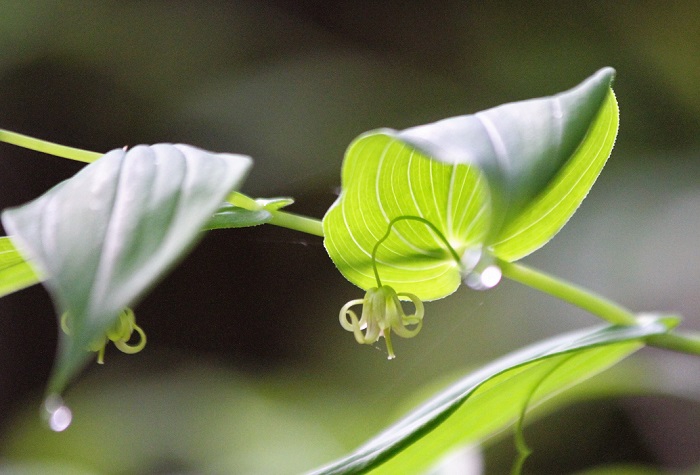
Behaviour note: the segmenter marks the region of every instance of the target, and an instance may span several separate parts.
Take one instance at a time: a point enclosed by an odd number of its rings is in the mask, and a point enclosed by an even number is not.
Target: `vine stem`
[[[252,211],[260,210],[264,210],[271,214],[271,219],[265,224],[270,224],[321,237],[324,237],[322,221],[318,219],[275,209],[271,209],[267,208],[254,199],[240,192],[234,191],[227,197],[227,201],[233,205],[239,207]]]
[[[87,163],[94,162],[104,154],[66,146],[35,138],[7,130],[0,129],[0,141],[28,149],[64,158],[70,159]]]
[[[499,260],[498,265],[502,272],[503,276],[553,296],[585,310],[613,324],[620,325],[632,325],[637,323],[634,313],[627,309],[605,298],[583,288],[567,282],[521,264]]]
[[[669,333],[651,336],[647,340],[647,345],[693,355],[700,356],[700,333],[682,332],[671,332]]]
[[[321,220],[283,211],[277,210],[274,211],[270,210],[272,217],[267,223],[317,236],[323,237],[324,234]]]

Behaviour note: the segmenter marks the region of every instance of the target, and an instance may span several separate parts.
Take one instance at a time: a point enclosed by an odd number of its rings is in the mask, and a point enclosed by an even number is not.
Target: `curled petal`
[[[383,323],[385,308],[385,304],[382,298],[382,292],[374,287],[373,289],[368,290],[364,300],[362,315],[359,323],[361,328],[365,331],[364,336],[364,344],[371,344],[377,341],[381,335],[384,329],[389,327]]]
[[[344,305],[341,309],[339,313],[339,320],[341,325],[345,330],[350,331],[354,331],[356,325],[359,328],[360,325],[356,315],[350,308],[356,305],[364,304],[364,299],[356,299],[350,301]],[[347,318],[350,317],[350,320]]]
[[[114,341],[115,346],[124,353],[129,354],[134,354],[139,352],[145,347],[146,343],[146,337],[145,333],[139,326],[134,323],[133,328],[139,335],[140,339],[138,343],[134,345],[129,345],[128,340],[118,340]]]
[[[360,344],[364,344],[368,343],[367,339],[363,334],[361,325],[354,311],[347,309],[344,315],[341,312],[341,325],[344,321],[343,329],[344,328],[349,331],[352,331],[355,337],[356,341]]]
[[[396,333],[398,335],[405,338],[409,338],[413,337],[419,333],[422,327],[422,322],[424,314],[424,307],[422,301],[417,298],[414,294],[406,293],[399,293],[398,296],[408,298],[414,305],[416,310],[414,314],[410,315],[403,315],[400,322],[391,327]],[[415,328],[407,328],[406,325],[415,325]]]
[[[392,328],[397,335],[406,338],[411,338],[418,334],[422,327],[422,320],[415,319],[415,321],[412,321],[412,317],[408,317],[399,325],[392,327]],[[417,325],[412,328],[408,328],[404,325]]]
[[[391,338],[391,332],[394,331],[398,335],[405,338],[413,337],[421,330],[424,313],[424,307],[422,302],[416,295],[408,293],[397,294],[394,289],[389,286],[382,286],[368,289],[364,298],[350,301],[341,308],[339,318],[342,327],[348,331],[352,331],[357,342],[361,344],[371,344],[383,337],[387,348],[389,359],[395,358]],[[415,307],[415,314],[406,315],[401,300],[412,302]],[[359,319],[351,307],[362,304],[362,313]]]
[[[97,364],[104,364],[105,348],[109,341],[113,341],[116,347],[121,351],[128,354],[138,353],[146,346],[146,337],[145,333],[135,322],[135,317],[133,311],[127,308],[122,311],[113,325],[101,336],[97,338],[87,346],[87,350],[92,351],[97,353]],[[66,335],[71,335],[69,324],[69,313],[65,313],[61,316],[60,323],[60,327]],[[139,334],[139,339],[138,343],[131,345],[127,342],[131,339],[134,330]]]
[[[415,315],[418,319],[422,320],[424,315],[424,305],[422,301],[415,295],[410,293],[398,293],[397,296],[408,298],[412,302],[415,307]]]

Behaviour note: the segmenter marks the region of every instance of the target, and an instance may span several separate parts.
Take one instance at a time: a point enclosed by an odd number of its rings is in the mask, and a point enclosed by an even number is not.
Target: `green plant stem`
[[[264,210],[271,214],[271,219],[265,224],[270,224],[298,231],[317,236],[323,237],[324,234],[321,220],[300,215],[279,210],[267,208],[254,199],[240,192],[233,192],[227,197],[227,201],[233,205],[239,207],[252,211]]]
[[[266,223],[298,231],[317,236],[323,237],[324,235],[322,224],[322,221],[317,219],[282,211],[274,210],[268,210],[272,216],[271,220]]]
[[[0,129],[0,141],[28,149],[60,157],[88,163],[90,163],[100,158],[103,154],[57,144],[2,129]]]
[[[256,200],[240,192],[234,191],[227,197],[227,201],[233,205],[239,207],[252,211],[261,210],[265,208],[259,204]]]
[[[551,295],[585,310],[613,324],[620,325],[634,325],[637,321],[635,315],[630,311],[611,301],[582,288],[521,264],[507,262],[499,260],[498,264],[504,276],[508,278]]]
[[[650,337],[646,340],[648,345],[656,347],[693,355],[700,356],[700,333],[691,333],[672,332],[665,334],[657,335]]]

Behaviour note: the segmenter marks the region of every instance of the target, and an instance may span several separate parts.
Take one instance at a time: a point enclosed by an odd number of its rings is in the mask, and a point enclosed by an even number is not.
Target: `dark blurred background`
[[[700,329],[700,255],[696,249],[700,226],[700,5],[694,0],[667,2],[489,2],[445,1],[326,2],[317,0],[175,1],[4,0],[0,17],[0,127],[96,152],[138,143],[185,142],[211,150],[250,154],[256,163],[243,191],[255,196],[293,196],[297,203],[289,210],[321,218],[336,196],[343,152],[353,137],[376,127],[404,128],[513,101],[555,93],[575,85],[601,67],[612,66],[619,72],[614,86],[621,109],[621,129],[612,158],[585,203],[559,237],[525,261],[600,292],[638,311],[679,311],[687,328]],[[558,333],[596,323],[589,315],[508,281],[483,294],[462,288],[450,298],[428,304],[425,325],[418,339],[397,342],[398,359],[389,363],[381,347],[361,347],[337,324],[340,306],[363,293],[337,273],[318,238],[272,227],[210,232],[199,246],[137,309],[138,322],[148,334],[148,347],[137,356],[125,356],[109,347],[104,367],[92,365],[66,395],[76,418],[67,432],[54,435],[40,425],[37,408],[54,356],[57,331],[52,305],[41,285],[0,299],[0,460],[40,470],[48,462],[56,473],[298,473],[347,452],[406,408],[396,402],[521,346]],[[640,464],[676,473],[700,465],[700,364],[692,358],[646,350],[625,363],[625,370],[605,375],[572,405],[532,422],[530,441],[536,453],[526,466],[527,473],[571,473],[603,463]],[[0,144],[0,208],[24,203],[81,169],[81,164]],[[513,458],[509,436],[484,448],[485,473],[506,473]]]

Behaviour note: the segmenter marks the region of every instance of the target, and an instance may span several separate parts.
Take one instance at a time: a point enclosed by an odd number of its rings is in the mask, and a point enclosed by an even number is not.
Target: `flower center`
[[[98,353],[97,360],[98,364],[103,364],[105,349],[108,341],[112,341],[119,350],[128,354],[134,354],[139,352],[146,346],[146,336],[144,332],[135,322],[135,316],[133,311],[127,308],[122,311],[112,327],[108,329],[105,335],[92,342],[88,347],[89,350]],[[61,318],[61,329],[68,335],[70,335],[70,330],[68,325],[69,313],[64,313]],[[137,332],[140,338],[137,344],[131,345],[128,343],[134,331]]]

